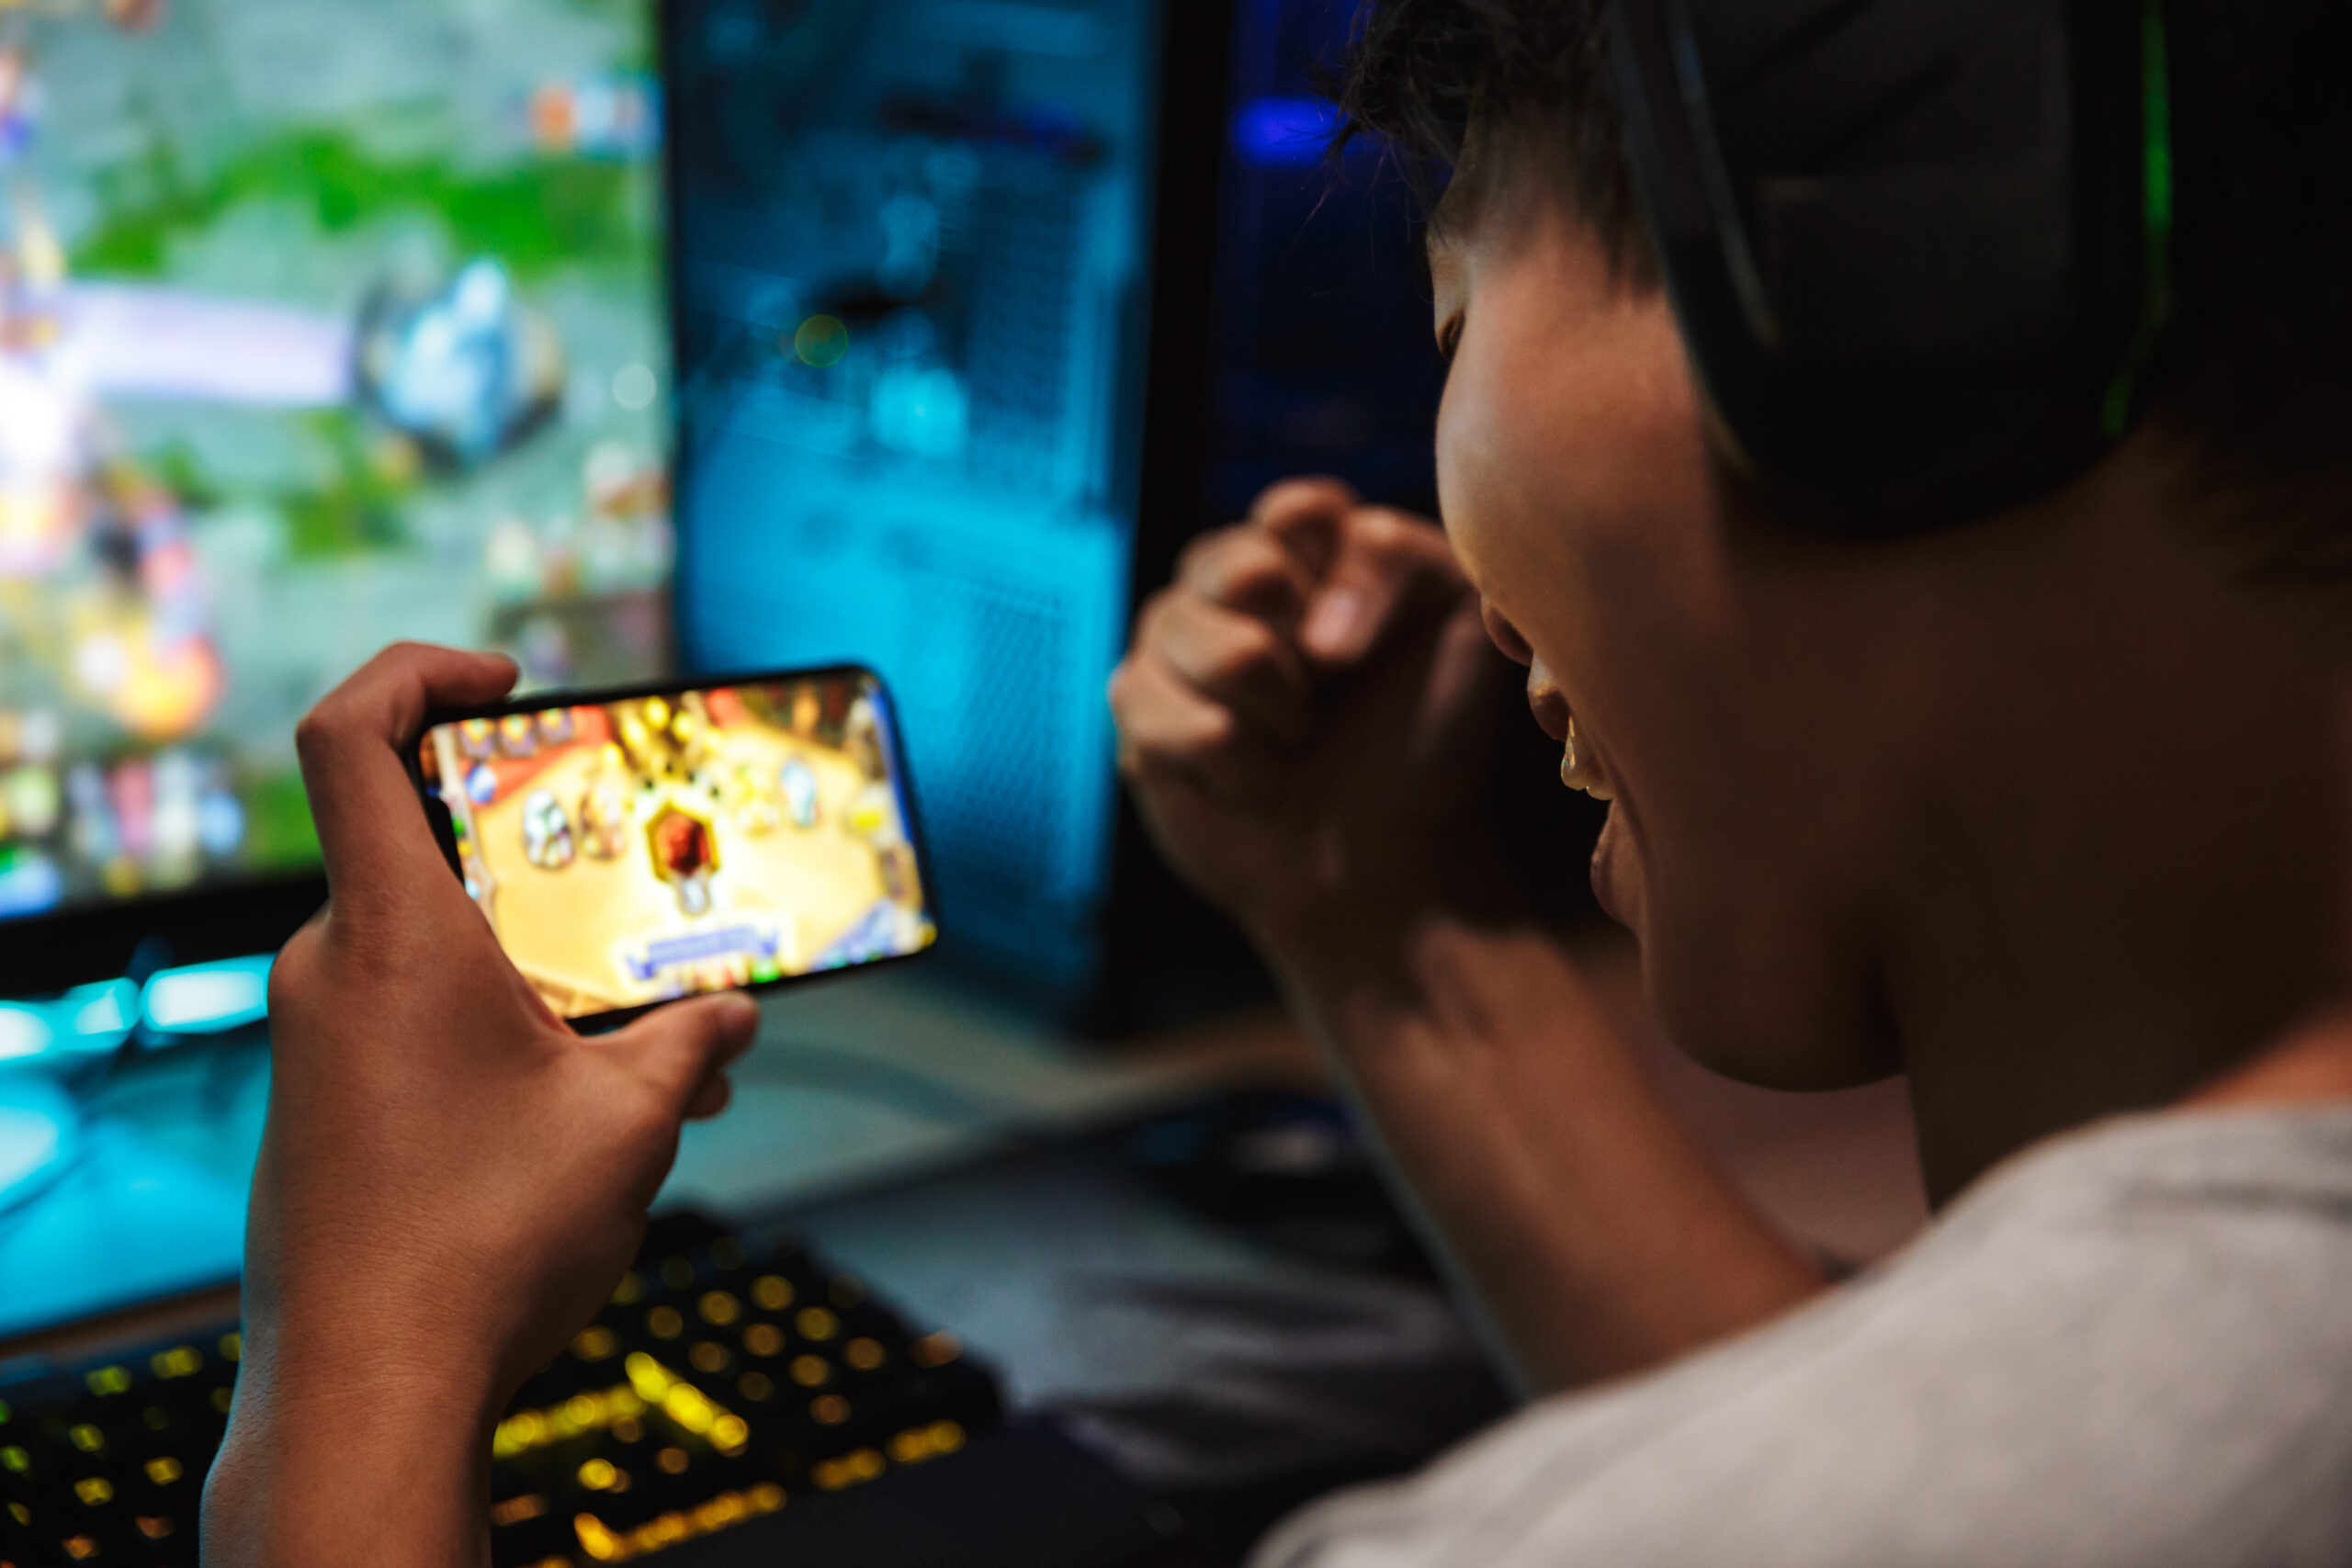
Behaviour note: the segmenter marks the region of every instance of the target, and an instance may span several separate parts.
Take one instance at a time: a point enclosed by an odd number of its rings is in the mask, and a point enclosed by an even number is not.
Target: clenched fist
[[[1351,926],[1371,909],[1479,897],[1496,879],[1495,849],[1476,818],[1476,796],[1509,667],[1488,643],[1473,593],[1441,529],[1426,520],[1363,502],[1337,480],[1301,479],[1268,490],[1245,523],[1202,538],[1183,557],[1176,581],[1144,608],[1133,647],[1110,688],[1121,736],[1121,763],[1151,833],[1178,872],[1243,923],[1278,960],[1317,933]]]

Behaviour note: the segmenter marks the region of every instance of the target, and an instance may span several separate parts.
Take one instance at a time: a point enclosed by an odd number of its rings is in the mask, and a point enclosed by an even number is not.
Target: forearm
[[[1544,1392],[1639,1370],[1768,1319],[1822,1288],[1820,1269],[1763,1221],[1663,1103],[1568,954],[1546,930],[1506,914],[1469,919],[1424,911],[1389,918],[1362,904],[1346,920],[1270,945],[1295,1004],[1323,1042],[1370,1121],[1386,1158],[1437,1247],[1532,1391]]]
[[[445,1365],[400,1374],[380,1360],[336,1371],[337,1356],[304,1357],[290,1345],[254,1344],[250,1337],[231,1427],[205,1489],[203,1557],[209,1568],[311,1568],[338,1562],[367,1563],[372,1568],[458,1568],[489,1562],[489,1399],[473,1378],[452,1374]]]

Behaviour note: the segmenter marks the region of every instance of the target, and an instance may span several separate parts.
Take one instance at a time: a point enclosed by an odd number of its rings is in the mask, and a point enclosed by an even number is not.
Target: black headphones
[[[2162,0],[1614,0],[1614,46],[1629,167],[1690,356],[1736,460],[1760,482],[1807,507],[1825,526],[1860,536],[1908,534],[1970,518],[2046,493],[2087,468],[2129,431],[2171,301],[2172,176],[2167,37]]]

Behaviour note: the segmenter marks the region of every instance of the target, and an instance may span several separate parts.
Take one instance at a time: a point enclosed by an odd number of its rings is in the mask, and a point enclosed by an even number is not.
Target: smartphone
[[[914,957],[937,941],[936,910],[890,702],[881,679],[864,668],[836,666],[722,681],[538,696],[474,710],[434,713],[412,755],[413,775],[445,854],[517,969],[561,1018],[609,1023],[674,998],[723,989],[761,989],[820,973]]]

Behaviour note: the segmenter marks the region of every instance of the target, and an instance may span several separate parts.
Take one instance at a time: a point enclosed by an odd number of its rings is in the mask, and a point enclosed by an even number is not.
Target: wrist
[[[360,1555],[387,1565],[484,1562],[488,1556],[489,1440],[499,1405],[495,1377],[453,1343],[443,1353],[375,1338],[365,1322],[323,1337],[250,1323],[230,1426],[205,1493],[205,1561],[261,1567]]]
[[[1312,998],[1374,986],[1387,989],[1409,982],[1411,955],[1433,931],[1520,928],[1533,923],[1533,914],[1490,849],[1478,845],[1374,867],[1348,868],[1348,874],[1318,878],[1245,916],[1243,923],[1261,952],[1294,989]]]

